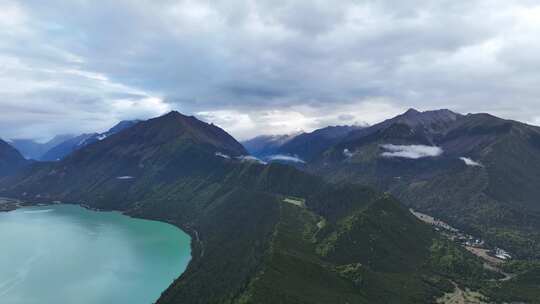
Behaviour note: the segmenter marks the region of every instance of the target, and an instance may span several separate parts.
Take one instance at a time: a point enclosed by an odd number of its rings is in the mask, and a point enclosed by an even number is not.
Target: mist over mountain
[[[242,143],[251,154],[260,158],[271,161],[298,162],[310,161],[314,157],[338,142],[351,132],[363,128],[359,126],[331,126],[319,129],[307,133],[303,132],[299,134],[291,135],[262,135]]]
[[[266,156],[277,154],[280,147],[297,136],[296,134],[294,135],[260,135],[251,139],[242,142],[242,144],[247,150],[251,155],[262,158]]]
[[[73,135],[69,135],[58,135],[54,137],[50,140],[44,143],[36,142],[35,140],[27,139],[14,139],[10,140],[10,144],[16,148],[25,158],[29,159],[40,160],[44,154],[54,147],[74,137]]]

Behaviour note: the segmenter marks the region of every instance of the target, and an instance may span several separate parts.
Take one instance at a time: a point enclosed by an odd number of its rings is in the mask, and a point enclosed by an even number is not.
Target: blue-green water
[[[174,226],[159,222],[130,218],[116,212],[95,212],[73,205],[54,205],[42,207],[23,208],[12,212],[0,213],[0,303],[11,304],[61,304],[65,303],[90,304],[149,304],[154,302],[160,295],[185,269],[190,259],[190,237]]]

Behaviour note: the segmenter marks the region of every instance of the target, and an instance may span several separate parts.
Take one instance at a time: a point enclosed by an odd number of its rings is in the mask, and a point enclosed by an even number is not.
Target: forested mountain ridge
[[[173,112],[164,116],[143,122],[75,152],[60,162],[36,164],[18,175],[2,181],[0,194],[30,201],[50,201],[77,202],[93,208],[121,210],[133,216],[165,221],[181,227],[192,236],[192,260],[187,270],[163,295],[157,303],[328,303],[336,298],[339,302],[362,303],[410,303],[429,302],[453,288],[450,280],[466,285],[493,278],[494,274],[484,270],[481,261],[433,232],[430,227],[420,222],[390,196],[365,187],[347,184],[335,185],[289,166],[277,164],[264,165],[245,158],[245,149],[223,130],[190,117]]]

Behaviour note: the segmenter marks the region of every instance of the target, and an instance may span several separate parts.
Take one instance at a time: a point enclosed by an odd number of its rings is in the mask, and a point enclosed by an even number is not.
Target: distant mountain
[[[93,143],[97,142],[134,125],[141,121],[137,120],[133,120],[129,121],[122,121],[110,129],[106,132],[102,133],[96,133],[84,134],[77,136],[72,136],[66,140],[61,142],[47,150],[40,158],[40,160],[47,161],[57,161],[62,159],[66,156],[79,149]]]
[[[80,141],[79,148],[74,150],[58,163],[37,165],[36,169],[39,173],[41,168],[52,166],[54,173],[48,172],[46,180],[39,183],[39,192],[35,194],[47,198],[47,193],[57,191],[63,192],[65,188],[84,189],[88,192],[99,185],[101,192],[120,184],[126,184],[124,179],[117,179],[117,177],[131,177],[139,179],[144,175],[151,175],[158,171],[163,170],[167,173],[157,177],[161,179],[169,175],[176,176],[188,175],[190,171],[205,168],[220,160],[216,153],[234,157],[248,154],[242,145],[224,131],[216,126],[206,124],[193,117],[185,116],[177,112],[172,112],[164,116],[154,119],[137,123],[133,126],[115,134],[110,135],[92,144],[85,144],[97,136],[86,136]],[[115,197],[129,194],[129,192],[113,193]],[[117,200],[115,205],[125,200]],[[34,177],[42,177],[38,174]]]
[[[73,135],[59,135],[44,143],[39,143],[34,140],[26,139],[11,139],[10,144],[16,148],[25,158],[29,159],[40,160],[43,155],[49,150],[55,146],[74,137]]]
[[[345,141],[352,142],[365,136],[381,130],[383,130],[396,124],[401,124],[406,125],[410,128],[424,133],[428,135],[433,134],[438,134],[443,132],[457,120],[463,116],[446,109],[421,112],[414,109],[410,109],[402,114],[372,126],[351,132],[344,140]]]
[[[79,149],[86,145],[87,140],[91,139],[95,139],[100,135],[97,133],[91,133],[89,134],[84,134],[76,136],[65,141],[53,147],[45,153],[41,158],[41,160],[46,161],[57,161],[62,159],[66,156]]]
[[[256,137],[243,143],[247,150],[253,155],[267,161],[277,161],[287,163],[295,162],[298,163],[312,160],[321,153],[338,142],[346,136],[352,131],[358,130],[362,128],[358,126],[331,126],[322,128],[309,133],[302,133],[294,135],[265,135]]]
[[[28,164],[28,161],[14,148],[6,142],[0,139],[0,177],[15,173],[19,169],[23,167]]]
[[[222,129],[176,112],[143,122],[76,151],[58,162],[39,163],[15,177],[0,182],[0,195],[16,197],[29,201],[49,201],[79,202],[93,208],[120,210],[132,216],[165,221],[180,227],[192,236],[192,259],[187,269],[162,295],[157,304],[184,303],[431,303],[445,292],[453,291],[451,280],[462,286],[487,282],[495,275],[483,268],[482,262],[463,249],[444,239],[418,220],[392,197],[365,187],[344,183],[334,184],[286,165],[254,162],[244,157],[247,153],[244,147]]]
[[[295,137],[297,135],[262,135],[242,142],[243,145],[251,155],[261,158],[267,156],[276,154],[278,150],[281,146]]]
[[[339,142],[353,131],[359,130],[363,127],[355,126],[330,126],[307,133],[303,133],[286,142],[277,149],[277,154],[282,154],[295,156],[305,161],[310,161],[332,146]]]
[[[401,115],[368,128],[352,132],[340,142],[329,149],[309,165],[310,170],[322,175],[335,182],[353,182],[371,185],[383,191],[390,191],[407,205],[431,214],[514,252],[521,257],[540,257],[540,180],[540,128],[514,121],[501,119],[488,114],[476,114],[462,115],[446,110],[421,112],[410,110]]]

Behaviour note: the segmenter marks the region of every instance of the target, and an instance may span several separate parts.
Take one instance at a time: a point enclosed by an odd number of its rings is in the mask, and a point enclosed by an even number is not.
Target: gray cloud
[[[102,130],[120,119],[152,117],[174,108],[213,121],[243,139],[259,133],[278,133],[312,129],[328,124],[375,122],[410,107],[425,109],[445,107],[462,112],[488,112],[533,123],[540,123],[538,75],[540,43],[536,38],[540,33],[540,7],[533,1],[501,1],[497,0],[445,1],[414,0],[401,4],[394,1],[288,1],[274,0],[242,1],[238,0],[132,1],[24,1],[0,0],[0,129],[3,137],[45,138],[60,133]]]

